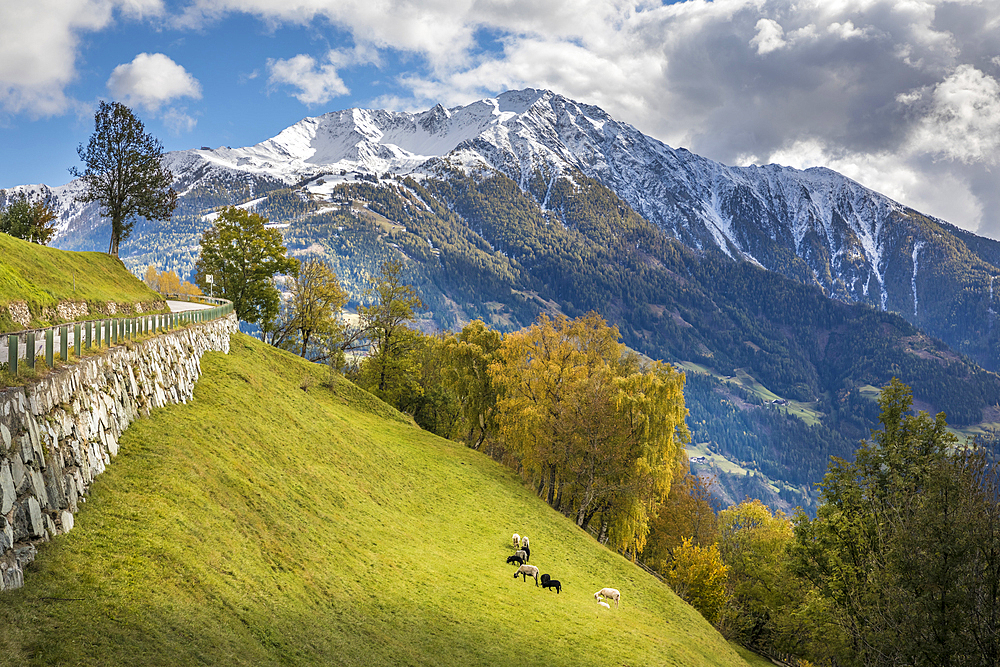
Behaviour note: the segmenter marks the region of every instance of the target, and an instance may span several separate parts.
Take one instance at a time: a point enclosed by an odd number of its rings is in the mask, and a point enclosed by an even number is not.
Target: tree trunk
[[[604,544],[607,542],[608,536],[608,532],[609,524],[607,518],[602,513],[601,527],[598,539],[599,543]]]
[[[549,466],[548,494],[547,501],[550,507],[554,507],[556,480],[556,463],[550,463]]]

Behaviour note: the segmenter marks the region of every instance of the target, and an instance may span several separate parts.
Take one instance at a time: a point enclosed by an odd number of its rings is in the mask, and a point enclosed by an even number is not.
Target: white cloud
[[[289,85],[298,89],[298,93],[294,95],[301,103],[309,105],[325,104],[336,97],[349,94],[349,90],[337,72],[338,65],[329,58],[327,64],[318,64],[314,58],[305,54],[300,54],[288,59],[268,60],[267,65],[270,75],[268,81],[269,85]]]
[[[997,164],[1000,147],[1000,82],[967,64],[957,66],[954,72],[934,87],[926,110],[922,112],[908,147],[910,151],[933,154],[968,163],[977,162]],[[912,96],[902,99],[912,106],[919,104]]]
[[[786,45],[783,28],[775,21],[771,19],[760,19],[756,25],[757,34],[750,41],[750,45],[756,47],[756,51],[758,55],[763,55],[779,49]]]
[[[8,1],[0,2],[0,109],[13,113],[26,113],[33,116],[46,116],[64,113],[73,103],[64,90],[77,76],[78,49],[82,35],[104,29],[112,23],[115,11],[132,18],[161,14],[162,8],[160,0],[33,0],[28,2]]]
[[[118,65],[113,71],[107,82],[107,88],[114,97],[128,104],[140,106],[150,111],[157,111],[165,104],[178,98],[189,97],[197,99],[201,97],[201,84],[181,66],[164,54],[139,53],[130,63]]]

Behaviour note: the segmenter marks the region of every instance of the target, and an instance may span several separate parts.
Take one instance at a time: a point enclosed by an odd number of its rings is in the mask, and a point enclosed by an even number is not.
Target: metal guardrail
[[[217,304],[211,308],[173,313],[157,313],[147,315],[89,320],[52,326],[43,329],[27,330],[0,335],[0,366],[5,366],[8,373],[16,377],[21,369],[21,361],[29,368],[34,369],[42,355],[47,368],[53,368],[57,360],[68,361],[71,349],[75,357],[80,357],[83,351],[90,351],[102,347],[106,349],[142,335],[154,335],[186,326],[211,321],[233,312],[232,302],[224,299],[171,294],[162,296],[171,298],[185,296],[187,301],[197,300]]]

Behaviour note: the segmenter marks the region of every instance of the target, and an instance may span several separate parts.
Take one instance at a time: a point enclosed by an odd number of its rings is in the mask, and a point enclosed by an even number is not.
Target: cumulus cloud
[[[25,113],[37,117],[64,113],[74,102],[66,93],[66,87],[76,79],[79,44],[83,35],[104,29],[113,23],[116,12],[128,18],[162,14],[161,0],[35,0],[31,2],[0,2],[0,108],[10,113]]]
[[[763,55],[779,49],[785,45],[784,34],[783,28],[775,21],[771,19],[760,19],[756,25],[757,34],[750,41],[750,45],[756,47],[757,55]]]
[[[181,66],[164,54],[139,53],[130,63],[118,65],[113,71],[107,82],[107,88],[116,99],[122,100],[127,104],[140,106],[150,111],[157,111],[165,104],[179,98],[188,97],[197,99],[201,97],[201,84]]]
[[[919,111],[919,121],[914,129],[909,148],[913,152],[934,154],[968,163],[981,162],[996,164],[1000,148],[1000,82],[968,64],[962,64],[932,89],[925,108]],[[903,94],[899,99],[905,104],[916,107],[924,101],[923,96]]]
[[[320,64],[310,55],[300,54],[288,59],[269,59],[267,65],[270,75],[268,81],[269,85],[289,85],[299,90],[294,97],[304,104],[311,105],[324,104],[336,97],[349,94],[350,91],[337,72],[336,58],[328,56],[328,62]]]

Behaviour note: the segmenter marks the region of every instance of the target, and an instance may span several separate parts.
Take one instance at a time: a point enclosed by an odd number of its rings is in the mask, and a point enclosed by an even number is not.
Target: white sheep
[[[517,571],[513,575],[515,579],[521,574],[525,582],[527,576],[532,576],[535,580],[537,588],[538,582],[539,571],[538,567],[532,565],[522,564]]]
[[[602,600],[601,599],[598,603],[599,605],[604,607],[608,609],[610,609],[610,605],[606,602]]]
[[[620,593],[617,589],[609,588],[603,588],[594,594],[595,599],[600,603],[602,602],[601,598],[611,599],[615,601],[617,609],[619,607]]]
[[[523,536],[522,538],[521,536],[521,541],[520,545],[522,549],[524,548],[528,548],[529,546],[529,541],[527,536]]]
[[[520,547],[520,542],[521,538],[519,534],[515,533],[514,533],[512,537],[512,540],[514,548],[516,549]]]
[[[516,551],[514,555],[520,558],[522,561],[527,562],[529,559],[528,553],[525,550],[521,549]]]

